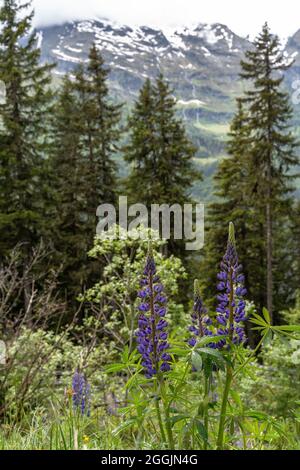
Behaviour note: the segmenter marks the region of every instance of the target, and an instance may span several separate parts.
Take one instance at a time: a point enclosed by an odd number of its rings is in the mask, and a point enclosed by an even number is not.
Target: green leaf
[[[193,367],[197,370],[195,371],[201,371],[202,367],[202,360],[201,355],[197,352],[193,350],[191,358]]]
[[[208,379],[210,376],[212,372],[213,368],[213,361],[211,357],[209,356],[204,356],[203,363],[203,368],[205,376]]]
[[[272,330],[269,330],[265,332],[263,340],[263,345],[265,346],[269,344],[270,344],[270,341],[271,343],[273,337]]]
[[[178,347],[172,347],[169,349],[169,353],[175,355],[179,357],[183,357],[187,355],[189,352],[189,351],[186,347],[185,349]]]
[[[194,421],[194,425],[197,431],[202,439],[207,442],[208,438],[208,435],[204,425],[200,420],[196,419]]]
[[[242,408],[242,403],[241,399],[239,395],[235,390],[231,389],[230,392],[230,394],[236,404],[241,408]]]
[[[251,317],[250,320],[251,323],[262,326],[262,327],[267,328],[265,327],[269,328],[270,325],[267,323],[260,317],[258,319]]]
[[[104,369],[106,373],[112,373],[121,371],[127,368],[127,366],[125,364],[121,363],[116,363],[105,367]]]
[[[268,310],[267,310],[264,306],[262,310],[264,318],[269,325],[270,325],[271,321],[270,315]]]
[[[228,337],[225,335],[217,335],[219,336],[211,337],[209,336],[203,337],[198,341],[197,345],[200,346],[204,346],[207,344],[212,343],[216,343],[220,341],[221,339],[225,339]]]
[[[245,416],[253,418],[257,420],[264,421],[268,421],[269,419],[269,415],[263,412],[261,412],[253,410],[250,410],[245,412]]]
[[[170,422],[172,426],[172,428],[174,424],[183,420],[189,419],[189,416],[187,415],[175,415],[177,416],[173,416],[170,418]]]
[[[135,385],[135,383],[139,378],[140,380],[140,375],[141,369],[139,370],[129,378],[127,382],[125,388],[130,390],[131,386]],[[142,381],[142,378],[141,379]]]
[[[278,331],[298,332],[300,332],[300,325],[282,325],[284,326],[280,326],[272,327],[273,330]]]
[[[196,350],[199,353],[203,353],[212,356],[222,362],[226,361],[220,352],[210,348],[200,348]]]
[[[129,358],[129,349],[128,345],[126,345],[122,354],[122,361],[123,363],[127,363]]]
[[[136,420],[134,419],[129,419],[123,423],[115,429],[112,432],[113,435],[116,436],[122,431],[135,424],[136,422]]]

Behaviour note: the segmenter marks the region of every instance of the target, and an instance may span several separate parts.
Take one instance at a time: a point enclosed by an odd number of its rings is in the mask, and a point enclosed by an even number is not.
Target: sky
[[[295,0],[276,1],[272,0],[147,0],[32,0],[36,13],[35,24],[42,26],[61,23],[68,20],[87,19],[95,16],[108,18],[127,25],[149,25],[161,28],[172,26],[189,26],[194,24],[219,22],[227,25],[236,33],[243,36],[249,35],[253,38],[260,30],[263,23],[267,20],[273,32],[284,38],[295,33],[300,27],[300,20],[299,9]]]

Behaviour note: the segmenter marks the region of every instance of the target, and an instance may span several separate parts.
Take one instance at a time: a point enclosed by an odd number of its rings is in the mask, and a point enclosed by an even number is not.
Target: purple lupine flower
[[[235,239],[234,225],[230,222],[229,229],[229,234],[226,252],[220,265],[221,269],[217,276],[218,280],[217,288],[219,292],[217,296],[218,301],[217,314],[216,318],[221,327],[217,331],[217,335],[228,336],[229,343],[238,344],[244,343],[246,339],[244,329],[241,323],[246,320],[245,305],[244,297],[247,292],[244,286],[244,277],[242,273],[242,267],[238,261]],[[223,337],[215,346],[220,349],[226,345],[227,341]]]
[[[90,386],[84,375],[77,369],[74,374],[72,381],[72,390],[73,394],[72,397],[73,401],[73,405],[75,409],[80,411],[81,415],[85,415],[89,416],[90,412]]]
[[[156,273],[156,267],[151,246],[148,252],[146,264],[142,278],[140,282],[141,290],[138,295],[141,301],[139,308],[140,313],[138,321],[138,329],[136,333],[138,347],[137,348],[142,357],[142,364],[144,368],[146,377],[151,378],[160,372],[166,372],[170,370],[170,365],[171,357],[167,351],[169,348],[167,328],[169,323],[165,320],[167,299],[163,292],[164,289],[159,277]]]
[[[211,336],[214,334],[207,327],[213,323],[207,314],[207,310],[203,303],[200,293],[199,283],[198,280],[195,280],[194,285],[194,301],[193,310],[191,314],[192,325],[188,328],[191,335],[190,339],[188,340],[188,344],[193,347],[197,344],[197,339],[204,336]]]

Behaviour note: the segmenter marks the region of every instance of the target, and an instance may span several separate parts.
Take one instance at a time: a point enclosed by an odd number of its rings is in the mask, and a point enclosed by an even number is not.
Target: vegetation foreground
[[[162,73],[152,82],[147,78],[132,109],[125,118],[122,106],[109,97],[108,72],[98,48],[93,44],[86,62],[64,77],[54,90],[52,71],[54,65],[42,64],[37,35],[32,28],[33,13],[28,15],[29,4],[13,0],[4,0],[0,13],[0,80],[7,94],[0,107],[0,449],[162,449],[225,450],[300,449],[300,250],[300,204],[294,193],[299,164],[298,145],[290,123],[293,112],[284,84],[284,72],[289,66],[278,41],[266,24],[241,63],[242,96],[238,99],[227,142],[228,156],[221,161],[214,177],[214,198],[207,208],[205,248],[193,253],[184,250],[184,240],[177,240],[173,233],[167,243],[142,224],[126,235],[121,227],[112,227],[120,237],[95,237],[97,206],[108,203],[116,207],[119,195],[127,195],[129,205],[144,204],[149,211],[152,204],[193,204],[204,179],[196,169],[197,150],[177,115],[176,101]]]
[[[166,260],[154,251],[153,245],[163,243],[159,240],[149,244],[145,262],[145,242],[128,240],[117,242],[107,239],[107,245],[118,243],[117,256],[126,270],[130,262],[130,285],[139,292],[133,306],[139,311],[137,324],[128,325],[125,311],[123,334],[127,344],[120,355],[120,362],[113,362],[117,341],[102,342],[96,350],[92,350],[93,338],[86,348],[73,347],[66,334],[64,338],[40,331],[34,333],[24,330],[18,339],[18,344],[11,344],[10,356],[18,362],[23,355],[34,361],[24,384],[17,390],[18,374],[22,374],[22,361],[14,365],[7,376],[7,417],[1,428],[0,440],[2,449],[202,449],[300,449],[300,416],[298,396],[300,378],[295,365],[299,363],[300,325],[271,326],[269,312],[265,308],[261,317],[245,299],[244,277],[238,257],[233,226],[231,222],[226,250],[218,275],[217,293],[218,305],[216,318],[207,310],[200,295],[199,282],[195,280],[194,301],[190,317],[176,321],[170,313],[177,306],[171,301],[176,292],[174,281],[170,281]],[[254,351],[247,346],[244,326],[246,320],[261,337]],[[125,253],[129,245],[135,245],[136,257],[134,262]],[[129,278],[122,278],[119,295],[125,296]],[[71,382],[69,369],[77,363],[79,356],[82,362],[76,369]],[[291,318],[299,319],[300,310],[286,313]],[[258,350],[265,364],[261,367],[256,358]],[[103,244],[103,240],[99,240],[98,250]],[[101,403],[101,396],[106,397],[106,401]],[[57,370],[58,363],[64,370]],[[101,359],[105,366],[99,367]],[[25,398],[22,403],[19,393]],[[17,418],[19,424],[13,424]]]

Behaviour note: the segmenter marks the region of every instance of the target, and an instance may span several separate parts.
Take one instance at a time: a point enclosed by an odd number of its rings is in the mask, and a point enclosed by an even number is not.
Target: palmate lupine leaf
[[[123,362],[116,362],[112,364],[107,365],[104,369],[104,370],[107,374],[119,372],[131,369],[140,371],[142,367],[141,368],[140,362],[142,362],[138,360],[139,356],[138,352],[135,349],[131,352],[129,352],[129,347],[125,346],[124,350],[121,356],[121,361]]]
[[[270,316],[268,311],[265,307],[263,310],[263,317],[254,312],[252,317],[250,318],[250,322],[256,325],[252,330],[260,331],[261,335],[266,336],[271,333],[275,333],[275,334],[288,336],[292,338],[294,337],[289,333],[295,333],[300,332],[300,325],[285,325],[275,326],[271,325],[270,320]]]
[[[285,331],[292,332],[300,332],[300,325],[285,325],[281,326],[276,326],[271,328],[275,331],[283,332]]]

